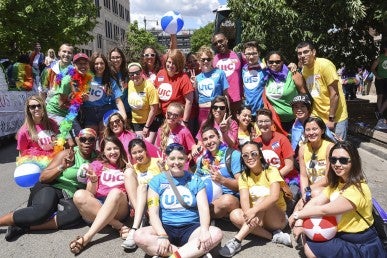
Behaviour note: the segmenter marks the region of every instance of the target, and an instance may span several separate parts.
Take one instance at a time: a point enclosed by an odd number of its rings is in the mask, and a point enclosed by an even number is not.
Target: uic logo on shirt
[[[236,70],[236,66],[237,60],[235,59],[222,59],[218,61],[216,65],[218,68],[224,71],[227,77],[228,77]]]
[[[162,83],[158,88],[158,92],[160,100],[165,101],[171,100],[170,99],[172,95],[172,85],[168,83]]]
[[[175,195],[172,189],[173,188],[168,188],[163,193],[161,201],[164,208],[169,209],[180,209],[184,208],[182,206]],[[193,202],[193,198],[192,194],[187,187],[179,185],[177,188],[183,200],[187,205],[191,206]]]

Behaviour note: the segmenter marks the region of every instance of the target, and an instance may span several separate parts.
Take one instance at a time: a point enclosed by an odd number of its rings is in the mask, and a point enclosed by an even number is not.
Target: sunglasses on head
[[[28,108],[32,110],[35,110],[36,108],[41,109],[42,107],[42,105],[41,104],[38,104],[34,105],[28,105]]]
[[[224,111],[226,108],[226,106],[217,106],[215,105],[211,107],[213,108],[211,109],[215,110],[219,110]]]
[[[181,145],[177,143],[173,143],[169,145],[168,145],[165,151],[166,155],[170,155],[171,152],[175,150],[182,152],[185,154],[186,154],[185,148]]]
[[[80,137],[79,139],[81,143],[87,143],[85,142],[93,143],[97,140],[96,139],[95,137]]]
[[[268,64],[272,65],[273,64],[279,64],[283,61],[281,60],[268,60]]]
[[[332,165],[336,164],[337,162],[338,160],[340,164],[345,165],[346,165],[351,162],[351,159],[348,157],[330,157],[329,160]]]
[[[213,59],[211,58],[201,58],[201,60],[200,58],[201,62],[209,62]]]
[[[138,76],[141,74],[141,70],[137,70],[139,71],[131,72],[128,73],[129,77]]]
[[[148,54],[143,54],[143,56],[148,58],[151,57],[155,57],[155,54],[153,53],[146,53]]]
[[[259,157],[259,152],[257,151],[253,151],[249,153],[244,153],[242,154],[242,158],[245,160],[247,160],[251,157],[255,159],[255,158]]]

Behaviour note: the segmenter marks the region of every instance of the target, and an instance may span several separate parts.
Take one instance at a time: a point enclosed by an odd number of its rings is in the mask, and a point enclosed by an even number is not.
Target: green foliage
[[[214,22],[211,22],[205,26],[198,29],[194,31],[190,39],[191,47],[191,52],[192,52],[196,53],[202,45],[211,45],[211,39],[213,34],[214,28]]]
[[[97,9],[93,1],[75,0],[71,1],[57,0],[35,0],[31,1],[27,0],[2,0],[0,4],[0,44],[2,47],[0,51],[0,55],[9,57],[13,59],[20,54],[33,49],[34,42],[40,42],[44,51],[50,48],[58,49],[61,44],[65,42],[73,44],[83,44],[88,42],[94,38],[87,32],[93,30],[96,24]]]
[[[342,62],[348,65],[356,66],[364,64],[369,65],[377,54],[377,48],[368,32],[369,28],[374,28],[381,33],[383,26],[382,21],[386,13],[383,8],[384,0],[363,1],[359,0],[350,0],[346,1],[334,0],[249,0],[242,1],[236,0],[229,0],[228,5],[233,12],[233,16],[242,20],[243,25],[242,42],[256,40],[260,45],[264,53],[271,50],[280,50],[289,61],[296,62],[295,48],[299,42],[306,40],[312,41],[317,48],[318,56],[329,58],[337,65]]]
[[[129,29],[127,35],[127,43],[124,49],[128,62],[138,62],[142,59],[141,55],[143,48],[147,46],[151,46],[158,50],[161,54],[165,52],[165,47],[157,43],[157,38],[150,32],[143,29],[138,29],[138,23],[139,22],[135,21],[129,25]]]

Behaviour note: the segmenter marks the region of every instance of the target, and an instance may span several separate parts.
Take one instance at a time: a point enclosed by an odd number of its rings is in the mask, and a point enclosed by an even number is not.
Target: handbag
[[[164,173],[166,176],[170,185],[171,186],[174,193],[177,199],[182,206],[187,209],[191,209],[192,207],[188,205],[188,204],[184,202],[175,184],[173,181],[172,177],[169,173],[165,171]]]
[[[383,245],[386,250],[387,248],[387,214],[376,200],[375,198],[372,198],[372,202],[373,206],[372,214],[374,218],[374,222],[373,226],[374,226]],[[366,219],[356,210],[357,214],[371,227],[373,225],[370,225]]]

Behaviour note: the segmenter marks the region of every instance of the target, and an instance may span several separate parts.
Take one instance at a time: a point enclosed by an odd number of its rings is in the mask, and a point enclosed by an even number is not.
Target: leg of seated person
[[[134,238],[134,240],[137,246],[143,250],[144,252],[150,256],[156,256],[158,255],[157,250],[158,252],[158,237],[152,226],[147,226],[149,227],[144,227],[135,231]],[[176,252],[177,248],[176,246],[172,245],[172,252]]]
[[[130,203],[132,207],[137,207],[137,192],[138,184],[137,175],[134,171],[133,169],[126,169],[124,175],[124,181],[125,187]]]
[[[124,218],[128,213],[128,207],[126,195],[121,190],[117,189],[112,189],[109,193],[104,203],[98,212],[93,223],[87,233],[83,237],[83,241],[84,239],[83,245],[85,245],[91,241],[95,234],[99,232],[102,228],[109,224],[114,228],[119,230],[123,225],[119,220]]]
[[[309,247],[307,243],[304,245],[304,251],[305,255],[309,258],[316,258],[316,256]]]
[[[281,229],[281,230],[285,227],[287,222],[285,214],[285,212],[280,209],[280,208],[275,204],[269,208],[265,211],[264,210],[263,220],[263,224],[265,228],[271,231],[278,230],[276,229]]]
[[[238,228],[240,229],[244,223],[243,215],[243,210],[239,208],[234,210],[230,213],[230,219],[233,224]]]
[[[74,204],[75,204],[83,218],[88,221],[94,221],[95,218],[102,205],[95,197],[92,193],[86,190],[81,189],[76,191],[73,197]]]
[[[148,188],[147,184],[140,184],[137,189],[137,205],[135,208],[135,214],[132,228],[138,229],[140,226],[143,215],[145,210],[147,194],[147,188]]]
[[[0,226],[10,226],[14,225],[13,214],[15,212],[12,212],[8,213],[0,217]]]
[[[239,208],[239,199],[236,197],[232,195],[228,194],[223,194],[223,195],[219,197],[219,198],[212,202],[212,205],[210,205],[210,210],[212,219],[213,218],[221,218],[225,217],[230,214],[232,210]]]
[[[199,249],[198,246],[199,239],[201,232],[200,233],[201,228],[199,227],[194,230],[190,237],[188,242],[184,245],[182,247],[178,248],[178,251],[181,257],[200,257],[207,253],[214,248],[221,242],[223,235],[222,231],[218,228],[214,226],[210,226],[209,228],[209,232],[211,236],[212,244],[209,249],[210,250],[205,250],[202,248]]]

